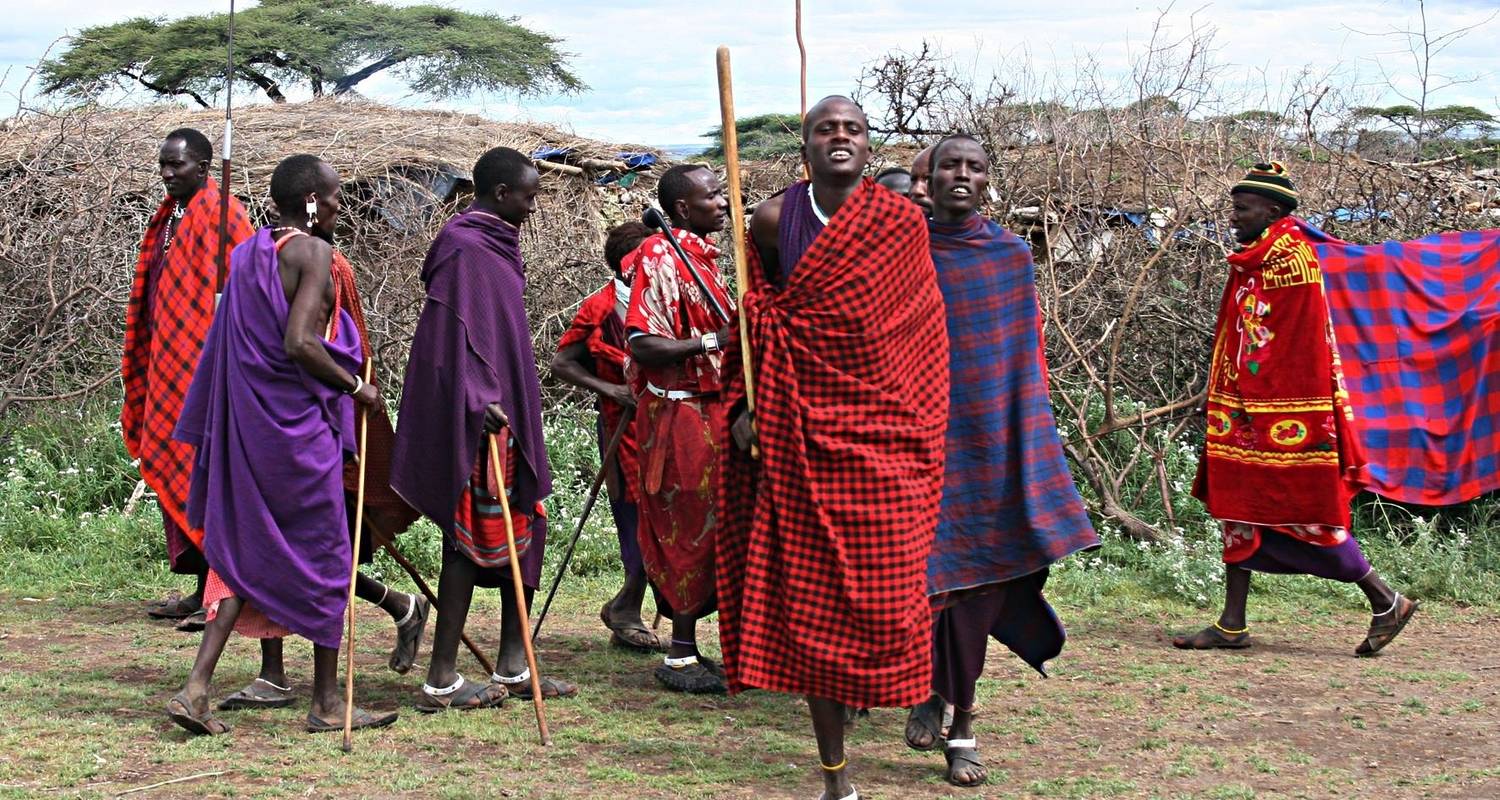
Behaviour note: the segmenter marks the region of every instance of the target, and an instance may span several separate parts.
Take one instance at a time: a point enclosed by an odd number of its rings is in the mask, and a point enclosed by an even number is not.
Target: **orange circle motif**
[[[1207,416],[1207,435],[1214,438],[1222,438],[1230,433],[1232,426],[1231,418],[1226,412],[1218,410],[1209,410]]]
[[[1296,419],[1284,419],[1274,423],[1271,427],[1269,433],[1270,439],[1276,444],[1289,447],[1303,443],[1309,436],[1309,427],[1301,421]]]

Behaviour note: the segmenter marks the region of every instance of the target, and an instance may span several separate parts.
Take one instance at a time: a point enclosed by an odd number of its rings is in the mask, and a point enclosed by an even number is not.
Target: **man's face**
[[[978,142],[966,139],[955,139],[944,144],[932,160],[931,197],[934,219],[944,222],[962,221],[978,207],[983,193],[988,187],[988,157]]]
[[[676,202],[675,213],[689,231],[700,236],[705,236],[722,230],[726,224],[729,206],[729,202],[722,183],[714,172],[708,169],[697,169],[688,174],[691,186],[686,196]]]
[[[819,104],[811,110],[807,137],[801,149],[814,181],[853,182],[861,176],[870,156],[866,115],[849,100],[836,98]]]
[[[931,146],[920,152],[914,160],[911,168],[912,182],[909,198],[930,215],[933,209],[930,194],[929,179],[931,175]]]
[[[539,192],[539,173],[535,168],[527,167],[514,185],[502,184],[496,189],[496,213],[504,220],[518,227],[522,226],[537,209],[536,199]]]
[[[337,217],[341,211],[341,187],[338,174],[326,163],[320,166],[324,188],[317,196],[317,223],[312,226],[311,233],[332,244]]]
[[[878,179],[877,183],[894,192],[905,197],[909,197],[912,189],[912,180],[911,176],[905,173],[896,172],[884,176]]]
[[[187,201],[205,184],[210,163],[204,160],[197,160],[189,153],[185,142],[180,139],[167,139],[159,150],[159,171],[168,196],[178,201]]]
[[[1269,226],[1286,214],[1280,206],[1268,198],[1250,192],[1237,192],[1232,194],[1232,208],[1229,219],[1236,240],[1243,246],[1255,242]]]

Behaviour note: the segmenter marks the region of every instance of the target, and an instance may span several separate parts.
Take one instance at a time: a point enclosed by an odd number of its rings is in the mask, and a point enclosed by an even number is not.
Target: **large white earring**
[[[310,225],[315,225],[317,222],[317,203],[315,199],[309,199],[306,203],[306,214]]]

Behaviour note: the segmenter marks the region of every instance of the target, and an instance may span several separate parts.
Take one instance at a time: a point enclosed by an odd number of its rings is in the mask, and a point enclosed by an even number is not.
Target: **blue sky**
[[[1266,86],[1264,98],[1246,100],[1251,106],[1272,107],[1304,68],[1338,85],[1356,87],[1371,102],[1397,102],[1384,87],[1387,77],[1410,86],[1414,69],[1400,39],[1368,35],[1416,25],[1418,5],[1412,0],[1273,2],[1266,0],[1165,5],[1099,0],[1018,3],[995,0],[948,0],[944,3],[885,0],[804,0],[811,96],[852,91],[862,65],[895,48],[933,41],[973,73],[1013,78],[1024,68],[1036,83],[1069,87],[1084,63],[1094,63],[1110,79],[1128,73],[1133,54],[1140,54],[1163,8],[1169,32],[1182,35],[1193,24],[1215,28],[1216,60],[1229,66],[1218,77],[1227,87]],[[739,115],[797,110],[797,55],[792,26],[793,0],[665,2],[578,0],[447,0],[450,7],[519,17],[522,23],[562,38],[575,71],[591,88],[578,96],[525,98],[475,97],[442,104],[505,119],[529,119],[561,125],[583,135],[648,144],[690,143],[718,121],[713,49],[723,43],[733,49]],[[168,11],[173,16],[227,9],[227,0],[49,0],[45,14],[34,1],[0,0],[5,25],[0,41],[0,115],[14,110],[28,70],[54,41],[85,26]],[[1432,31],[1480,26],[1437,58],[1438,72],[1467,80],[1435,96],[1439,104],[1466,103],[1500,114],[1500,59],[1493,44],[1500,39],[1500,0],[1429,2],[1427,18]],[[359,87],[373,99],[408,107],[433,105],[392,79],[378,76]]]

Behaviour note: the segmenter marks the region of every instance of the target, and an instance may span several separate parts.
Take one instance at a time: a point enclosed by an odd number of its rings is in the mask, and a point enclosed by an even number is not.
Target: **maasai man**
[[[754,420],[743,410],[745,387],[736,340],[725,355],[727,392],[740,408],[732,414],[734,446],[725,446],[719,562],[720,631],[731,692],[756,687],[807,696],[823,768],[825,798],[854,798],[844,748],[844,707],[909,707],[927,698],[931,690],[931,617],[924,577],[939,510],[948,391],[948,344],[941,296],[930,257],[924,219],[918,208],[861,176],[869,157],[868,123],[862,109],[846,97],[829,97],[812,106],[803,120],[803,154],[812,178],[757,206],[750,223],[753,242],[745,303],[753,374]],[[758,439],[759,459],[749,452]]]
[[[934,147],[929,146],[918,153],[914,158],[911,169],[911,186],[909,194],[909,198],[921,208],[925,214],[930,215],[932,211],[932,203],[929,197],[931,171],[931,155]]]
[[[875,178],[876,183],[904,197],[909,197],[912,189],[912,174],[907,170],[900,167],[889,167],[877,174]]]
[[[670,690],[694,693],[723,693],[726,689],[720,668],[697,652],[696,621],[715,610],[715,550],[719,517],[714,513],[714,487],[717,481],[719,433],[728,427],[720,377],[723,358],[720,342],[729,336],[728,320],[720,318],[698,284],[700,278],[725,312],[732,314],[736,306],[716,263],[720,251],[708,237],[724,228],[729,203],[717,174],[703,165],[688,164],[669,168],[658,184],[658,202],[669,218],[674,237],[692,263],[683,263],[662,232],[643,241],[625,324],[633,361],[630,369],[641,400],[636,424],[642,455],[640,468],[641,508],[640,544],[646,572],[670,608],[674,632],[663,664],[655,669],[656,678]]]
[[[169,597],[148,607],[150,617],[181,620],[179,630],[200,631],[205,623],[201,600],[208,569],[201,552],[202,532],[188,526],[185,509],[192,468],[193,448],[171,437],[214,313],[218,258],[254,233],[246,212],[236,197],[229,197],[228,229],[221,232],[218,226],[221,190],[209,175],[213,152],[209,140],[196,129],[184,128],[169,132],[158,153],[159,170],[167,195],[152,217],[140,245],[134,280],[127,305],[122,367],[124,394],[121,422],[126,451],[138,461],[141,477],[157,495],[166,536],[166,550],[173,573],[198,577],[192,595]]]
[[[546,531],[541,501],[551,492],[550,472],[542,436],[540,388],[524,302],[525,276],[520,247],[520,227],[535,211],[540,176],[530,159],[516,150],[499,146],[484,153],[473,167],[475,200],[445,225],[429,250],[421,275],[428,292],[407,365],[391,474],[391,487],[443,530],[443,551],[437,614],[428,673],[415,708],[424,712],[495,707],[510,695],[529,700],[532,696],[522,639],[523,618],[510,584],[509,559],[519,557],[528,610],[541,573]],[[480,681],[468,681],[455,670],[458,648],[475,586],[502,587],[501,641],[495,673]],[[517,554],[509,551],[498,492],[509,497]],[[576,687],[557,679],[539,678],[545,697],[575,695]],[[499,439],[504,482],[491,472],[489,446],[492,433]]]
[[[609,440],[629,408],[633,416],[636,399],[624,376],[627,347],[624,324],[641,243],[652,232],[640,222],[627,222],[608,231],[604,256],[615,277],[584,301],[569,328],[564,334],[550,365],[551,373],[562,382],[596,393],[599,415],[596,430],[602,459]],[[648,583],[638,540],[639,456],[632,415],[611,463],[604,464],[609,502],[617,532],[625,582],[619,592],[601,608],[600,618],[611,632],[610,645],[647,652],[664,651],[663,643],[641,620],[641,608]]]
[[[381,402],[377,391],[358,377],[362,343],[332,274],[333,250],[328,243],[340,206],[338,174],[313,155],[297,155],[282,161],[273,173],[269,190],[280,213],[278,226],[263,228],[233,252],[234,266],[192,382],[175,435],[196,448],[188,506],[189,523],[204,530],[204,551],[210,570],[204,596],[209,622],[186,686],[167,706],[169,718],[192,733],[225,734],[230,727],[210,714],[207,701],[212,675],[231,630],[262,639],[298,634],[314,642],[314,690],[306,727],[309,732],[342,730],[344,703],[336,675],[351,555],[342,478],[345,457],[355,452],[355,404],[372,409]],[[356,728],[387,726],[397,717],[356,710],[353,721]]]
[[[906,734],[908,745],[924,750],[938,744],[945,702],[955,708],[945,750],[949,783],[968,787],[986,781],[972,726],[976,682],[984,666],[988,639],[993,636],[1042,674],[1045,662],[1061,653],[1066,633],[1042,593],[1050,565],[1069,554],[1099,544],[1068,469],[1049,401],[1032,258],[1027,244],[976,211],[988,187],[988,156],[978,140],[961,135],[942,140],[932,151],[930,246],[946,308],[950,353],[950,394],[942,507],[927,573],[927,586],[935,611],[933,697],[911,711]]]
[[[364,532],[360,541],[359,564],[371,563],[375,551],[406,529],[421,516],[389,488],[390,451],[394,443],[394,432],[383,404],[360,410],[368,419],[367,441],[362,449],[365,453]],[[356,582],[356,596],[388,613],[396,624],[396,641],[388,662],[389,668],[401,675],[409,671],[415,662],[431,604],[421,595],[391,591],[387,585],[359,571]],[[284,668],[283,639],[261,638],[261,671],[251,683],[220,701],[219,710],[285,707],[296,701]],[[364,362],[374,357],[352,265],[336,247],[331,258],[331,275],[343,310],[348,312],[359,335]],[[357,458],[345,462],[343,482],[351,542],[357,509],[360,467]],[[324,232],[316,226],[311,233],[321,238]]]
[[[1293,212],[1299,198],[1283,165],[1258,163],[1231,191],[1233,207],[1229,220],[1240,248],[1228,256],[1230,271],[1218,316],[1208,388],[1206,444],[1193,492],[1223,525],[1226,601],[1218,622],[1192,635],[1173,638],[1174,647],[1189,649],[1250,647],[1245,611],[1252,571],[1303,574],[1357,584],[1371,603],[1373,617],[1366,638],[1355,650],[1362,657],[1378,652],[1399,634],[1420,605],[1392,590],[1373,570],[1350,532],[1350,499],[1365,485],[1366,472],[1335,342],[1318,257]]]

